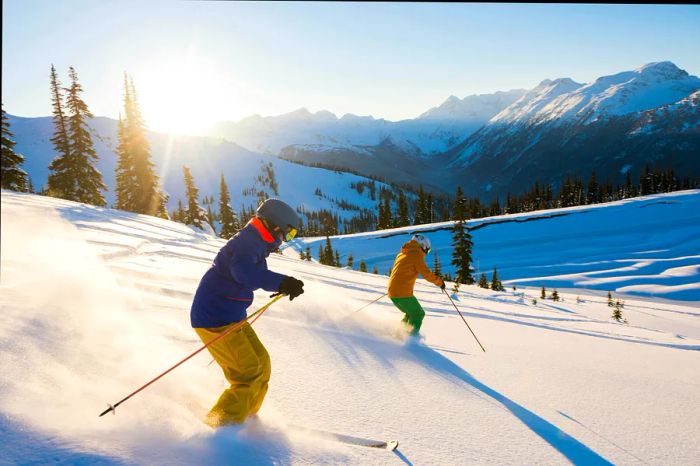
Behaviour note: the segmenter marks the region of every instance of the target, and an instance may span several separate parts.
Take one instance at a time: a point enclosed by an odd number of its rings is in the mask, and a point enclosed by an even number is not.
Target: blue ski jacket
[[[191,324],[193,328],[206,328],[219,327],[243,320],[247,315],[246,310],[253,302],[253,291],[260,288],[273,292],[278,291],[281,282],[286,276],[268,270],[266,260],[270,253],[280,245],[280,241],[274,239],[259,219],[253,218],[245,227],[226,243],[218,253],[211,267],[203,276],[196,291],[190,312]]]

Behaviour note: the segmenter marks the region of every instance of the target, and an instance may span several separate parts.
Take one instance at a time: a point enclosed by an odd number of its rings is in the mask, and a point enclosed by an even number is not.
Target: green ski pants
[[[398,309],[405,313],[405,317],[401,320],[411,328],[411,335],[418,335],[425,313],[417,299],[413,296],[409,297],[391,298],[392,301]]]

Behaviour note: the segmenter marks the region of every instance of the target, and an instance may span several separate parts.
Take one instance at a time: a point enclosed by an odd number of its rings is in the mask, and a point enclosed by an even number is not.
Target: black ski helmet
[[[269,223],[272,228],[279,227],[285,234],[290,228],[299,229],[301,225],[301,219],[293,208],[284,202],[278,199],[271,198],[260,204],[255,214]]]

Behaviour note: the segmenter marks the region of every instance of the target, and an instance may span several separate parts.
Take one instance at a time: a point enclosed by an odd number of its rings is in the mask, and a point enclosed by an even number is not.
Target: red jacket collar
[[[275,241],[272,235],[266,228],[261,220],[257,217],[253,217],[248,223],[253,226],[259,233],[264,241],[268,243],[274,243]]]

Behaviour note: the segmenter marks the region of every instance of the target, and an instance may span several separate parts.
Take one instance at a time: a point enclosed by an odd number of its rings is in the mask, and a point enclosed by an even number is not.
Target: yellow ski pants
[[[214,428],[229,424],[240,424],[250,415],[258,412],[261,406],[267,391],[271,372],[271,364],[269,354],[258,338],[250,324],[246,323],[239,329],[232,332],[208,347],[209,351],[215,360],[221,367],[230,387],[223,392],[214,406],[206,416],[205,423]],[[206,344],[228,328],[238,323],[233,323],[225,326],[213,328],[194,328],[202,341]]]

